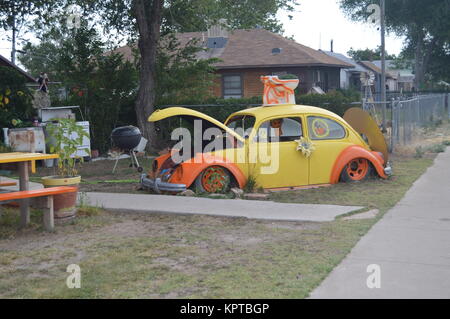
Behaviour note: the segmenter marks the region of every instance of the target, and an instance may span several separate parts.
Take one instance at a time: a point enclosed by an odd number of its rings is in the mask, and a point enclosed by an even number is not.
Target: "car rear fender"
[[[332,172],[330,179],[330,184],[335,184],[339,182],[339,178],[341,173],[345,166],[352,160],[358,158],[363,158],[368,160],[373,166],[378,174],[382,178],[388,178],[384,171],[383,160],[381,156],[375,152],[369,151],[360,146],[352,145],[343,150],[337,158],[334,164]]]

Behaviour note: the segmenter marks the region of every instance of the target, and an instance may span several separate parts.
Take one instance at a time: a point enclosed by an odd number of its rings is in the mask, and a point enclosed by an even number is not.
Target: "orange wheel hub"
[[[347,173],[350,178],[351,179],[355,181],[359,181],[365,178],[369,170],[369,164],[367,160],[363,159],[359,158],[361,159],[356,159],[351,161],[347,166],[346,171],[347,169]]]
[[[204,172],[201,179],[201,183],[204,190],[210,193],[214,193],[223,190],[226,186],[228,181],[227,179],[228,175],[224,169],[220,167],[208,167]]]

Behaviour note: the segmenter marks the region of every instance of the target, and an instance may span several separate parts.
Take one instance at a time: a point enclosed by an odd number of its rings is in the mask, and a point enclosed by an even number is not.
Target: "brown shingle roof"
[[[381,68],[380,68],[372,62],[368,61],[360,61],[359,63],[371,71],[377,73],[377,74],[381,74],[382,72]],[[386,71],[386,77],[396,79],[396,77],[391,73]]]
[[[359,63],[371,71],[377,73],[377,74],[381,74],[381,69],[371,62],[369,61],[360,61]]]
[[[0,56],[0,65],[3,66],[7,66],[17,70],[20,73],[27,79],[27,82],[36,82],[36,79],[34,78],[29,74],[15,64],[14,64],[10,61],[1,55]]]
[[[210,50],[198,54],[198,58],[218,57],[223,61],[214,65],[219,69],[246,68],[284,66],[326,66],[348,68],[353,68],[354,66],[345,62],[330,56],[322,52],[297,43],[282,36],[263,29],[250,29],[248,30],[235,30],[229,32],[228,41],[225,48]],[[176,34],[178,39],[182,45],[186,45],[188,41],[195,38],[199,39],[200,43],[207,39],[206,32],[191,32]],[[115,50],[114,52],[118,52],[123,54],[125,58],[130,59],[132,55],[130,47],[123,47]],[[277,54],[272,54],[273,48],[281,48],[281,52]]]
[[[329,56],[324,53],[300,44],[292,40],[287,39],[280,35],[261,29],[253,29],[249,30],[236,30],[229,35],[229,41],[223,53],[220,57],[223,61],[217,64],[218,68],[258,67],[281,66],[318,66],[353,67],[353,66],[337,59]],[[281,48],[281,53],[273,55],[272,53],[273,48]]]

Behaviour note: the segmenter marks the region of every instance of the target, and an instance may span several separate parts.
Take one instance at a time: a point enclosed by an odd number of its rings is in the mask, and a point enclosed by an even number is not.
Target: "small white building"
[[[393,60],[386,60],[386,71],[395,77],[397,82],[397,86],[395,91],[399,91],[408,92],[413,90],[414,86],[414,81],[415,77],[412,70],[404,68],[398,68],[395,64]],[[376,60],[372,62],[378,67],[381,68],[381,60]],[[395,90],[390,90],[393,91]]]

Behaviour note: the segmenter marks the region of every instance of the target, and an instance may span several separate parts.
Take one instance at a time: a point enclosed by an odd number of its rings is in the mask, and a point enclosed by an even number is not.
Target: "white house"
[[[397,86],[396,91],[412,91],[414,87],[414,80],[415,76],[410,69],[402,68],[398,68],[395,64],[393,60],[386,60],[386,70],[391,74],[396,77],[397,82]],[[376,60],[372,62],[378,67],[381,68],[381,60]]]
[[[330,51],[322,51],[326,54],[349,64],[353,66],[353,68],[345,68],[341,69],[340,74],[340,87],[343,89],[352,89],[361,90],[361,80],[360,82],[361,73],[367,73],[367,70],[362,66],[352,59],[342,54]]]

